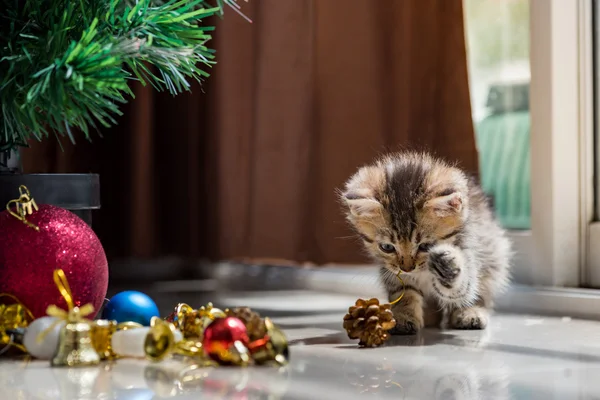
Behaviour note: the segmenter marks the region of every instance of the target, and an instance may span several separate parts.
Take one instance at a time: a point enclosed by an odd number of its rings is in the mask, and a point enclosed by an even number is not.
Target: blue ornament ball
[[[149,326],[151,318],[155,316],[159,316],[159,311],[157,306],[151,298],[145,294],[137,291],[124,291],[113,296],[105,306],[102,315],[102,319],[115,320],[119,323],[129,321],[140,323],[145,326]]]

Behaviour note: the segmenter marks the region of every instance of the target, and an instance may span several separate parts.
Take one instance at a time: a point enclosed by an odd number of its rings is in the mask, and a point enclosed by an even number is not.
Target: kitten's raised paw
[[[433,273],[437,276],[444,286],[448,286],[456,279],[460,272],[460,268],[458,265],[456,252],[451,246],[441,245],[433,248],[430,252],[428,261],[429,267]]]
[[[456,329],[473,330],[481,330],[487,327],[489,316],[487,310],[479,307],[472,307],[474,308],[469,308],[457,310],[452,314],[450,322],[452,328]]]

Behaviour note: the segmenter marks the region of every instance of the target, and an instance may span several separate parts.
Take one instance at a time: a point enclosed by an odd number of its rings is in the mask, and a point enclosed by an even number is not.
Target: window
[[[588,245],[593,238],[594,224],[590,224],[593,211],[593,145],[592,24],[592,2],[584,0],[464,0],[464,7],[473,115],[480,158],[482,187],[492,197],[500,221],[509,231],[517,253],[513,274],[517,283],[558,287],[578,287],[592,284],[596,278],[600,288],[600,250]]]
[[[499,221],[508,229],[530,229],[530,134],[529,90],[530,82],[529,47],[529,0],[465,0],[464,4],[471,97],[475,130],[480,157],[481,184],[493,201]]]

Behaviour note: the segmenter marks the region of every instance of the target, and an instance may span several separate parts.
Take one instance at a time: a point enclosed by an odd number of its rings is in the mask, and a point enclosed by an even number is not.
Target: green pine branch
[[[205,0],[25,0],[0,0],[0,152],[26,146],[31,137],[40,140],[52,134],[66,136],[74,143],[73,130],[81,131],[88,140],[92,129],[117,123],[115,118],[121,114],[119,107],[133,94],[129,88],[129,82],[135,80],[151,85],[158,90],[167,90],[174,95],[189,90],[192,81],[200,82],[209,75],[208,71],[214,63],[214,51],[207,46],[213,27],[202,24],[207,18],[222,14],[225,4],[239,9],[234,0],[218,0],[213,7]]]

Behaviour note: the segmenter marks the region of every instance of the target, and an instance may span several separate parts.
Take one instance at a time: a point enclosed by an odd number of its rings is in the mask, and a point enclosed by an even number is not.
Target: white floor
[[[141,360],[122,360],[96,368],[76,369],[50,368],[47,362],[2,359],[0,363],[0,400],[89,399],[213,399],[222,398],[245,399],[350,399],[366,397],[388,399],[600,399],[600,322],[558,318],[496,315],[487,331],[467,332],[428,330],[415,337],[393,337],[384,348],[360,349],[341,332],[341,321],[346,308],[354,302],[353,297],[312,292],[280,292],[248,295],[224,296],[221,307],[244,304],[259,309],[264,316],[273,315],[276,322],[285,329],[292,344],[290,365],[280,370],[270,368],[230,368],[183,370],[184,366],[174,361],[154,364]]]

